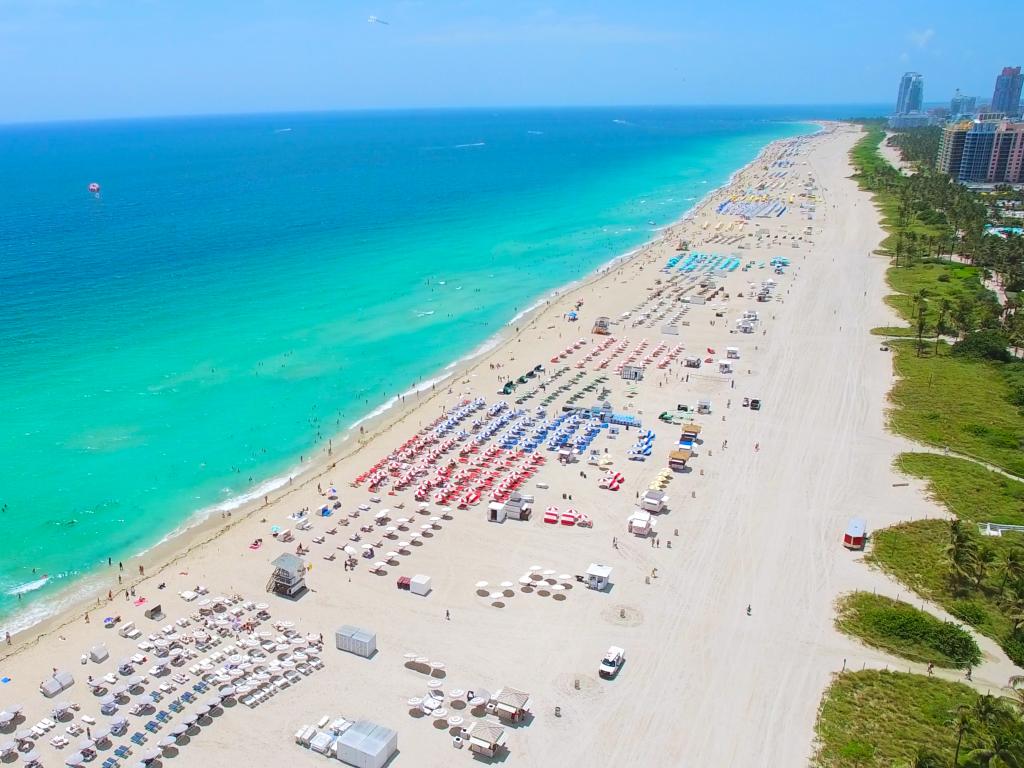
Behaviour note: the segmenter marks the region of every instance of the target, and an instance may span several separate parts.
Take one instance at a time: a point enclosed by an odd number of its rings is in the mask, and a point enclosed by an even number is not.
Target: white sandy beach
[[[851,589],[873,589],[895,596],[901,588],[840,545],[849,518],[866,517],[870,531],[907,519],[943,514],[916,483],[893,473],[891,459],[911,445],[884,430],[885,397],[892,383],[891,360],[868,331],[895,321],[883,302],[885,259],[870,255],[883,235],[869,197],[851,180],[847,154],[860,129],[833,124],[816,137],[776,144],[684,221],[624,264],[562,295],[520,325],[518,334],[449,382],[451,389],[406,402],[362,449],[322,474],[310,474],[263,507],[237,511],[224,534],[194,536],[157,572],[165,551],[155,551],[135,589],[148,601],[139,607],[115,594],[113,603],[49,623],[38,638],[22,636],[0,658],[0,707],[22,703],[26,718],[17,732],[48,716],[54,701],[67,700],[102,723],[98,701],[84,685],[86,675],[102,676],[139,648],[101,626],[102,617],[118,614],[148,634],[198,609],[177,595],[196,586],[268,603],[271,615],[325,638],[322,667],[252,708],[232,701],[162,763],[324,766],[325,758],[293,743],[295,730],[326,715],[373,721],[398,731],[396,766],[449,766],[473,762],[430,717],[412,717],[407,699],[426,696],[428,676],[406,667],[406,652],[445,662],[442,689],[495,690],[508,685],[531,694],[533,718],[506,728],[509,765],[792,766],[809,762],[817,707],[833,672],[847,666],[909,666],[841,635],[833,628],[833,600]],[[549,450],[545,466],[521,489],[537,497],[532,521],[486,522],[487,498],[442,520],[381,575],[370,574],[366,558],[350,573],[341,559],[324,560],[384,506],[415,521],[385,547],[428,524],[430,515],[416,515],[412,487],[371,504],[370,491],[349,482],[467,396],[509,402],[538,385],[532,380],[507,398],[498,395],[500,375],[518,375],[537,364],[570,368],[550,389],[583,372],[572,392],[605,374],[614,410],[636,415],[656,434],[653,455],[644,462],[626,460],[636,432],[597,438],[591,448],[608,452],[625,481],[618,492],[598,489],[599,469],[582,461],[563,468]],[[730,296],[691,306],[678,336],[661,333],[664,320],[638,324],[638,308],[656,288],[683,288],[660,270],[683,238],[700,252],[766,263],[776,255],[792,260],[782,276],[766,268],[729,272],[716,282]],[[681,356],[665,370],[649,364],[643,382],[624,382],[609,368],[574,367],[603,337],[589,333],[599,314],[616,319],[628,310],[634,314],[611,327],[616,341],[685,346],[684,355],[723,358],[725,346],[738,346],[741,356],[731,377],[708,363],[687,380]],[[667,487],[671,509],[658,520],[659,547],[626,532],[634,501],[665,466],[681,428],[658,421],[658,413],[710,398],[714,414],[698,417],[703,439],[687,473],[676,474]],[[326,503],[316,488],[335,484],[342,510],[296,535],[309,554],[308,593],[294,603],[264,592],[274,557],[296,549],[271,537],[271,525],[295,529],[290,512]],[[816,215],[809,222],[794,203],[779,218],[755,219],[739,230],[739,217],[713,213],[720,200],[765,183],[764,195],[784,199],[800,194],[810,173],[816,183]],[[592,561],[613,566],[613,589],[602,594],[572,580],[563,600],[520,591],[518,580],[535,564],[559,574],[582,574]],[[377,632],[378,653],[369,661],[334,649],[334,630],[347,623]],[[987,661],[973,672],[976,686],[1002,686],[1013,668],[992,641],[979,637]],[[70,670],[77,683],[54,700],[43,699],[37,687],[54,666]],[[541,518],[551,504],[589,514],[594,528],[546,525]],[[615,680],[599,680],[596,665],[610,644],[625,648],[627,661]],[[395,588],[398,576],[430,575],[434,591],[424,598]],[[515,584],[499,609],[475,592],[480,581]],[[36,743],[44,766],[63,765],[67,752],[47,743],[61,724]],[[81,665],[79,656],[101,640],[110,648],[110,661]],[[762,319],[752,335],[732,330],[743,310],[758,310]],[[777,279],[774,301],[755,302],[748,284]],[[324,533],[365,502],[373,509],[332,534]],[[558,364],[548,360],[581,337],[588,343]],[[793,163],[783,177],[770,163],[788,150]],[[158,602],[168,617],[155,623],[142,612]],[[706,242],[743,232],[742,247]],[[162,729],[125,762],[131,764],[167,732]],[[743,397],[761,398],[760,412],[740,407]],[[580,323],[563,317],[581,300]],[[133,733],[150,718],[127,716]],[[380,526],[354,545],[380,538]],[[544,393],[521,406],[533,412]],[[670,316],[688,305],[672,300]],[[556,416],[567,392],[548,411]],[[592,393],[577,404],[596,404]]]

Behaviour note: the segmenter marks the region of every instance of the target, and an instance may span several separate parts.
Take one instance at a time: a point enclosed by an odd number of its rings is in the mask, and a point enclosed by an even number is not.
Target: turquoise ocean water
[[[152,545],[201,510],[232,503],[295,465],[393,395],[439,373],[452,361],[473,351],[535,300],[654,236],[654,227],[674,220],[772,140],[814,130],[793,120],[816,115],[783,110],[637,109],[460,111],[233,117],[0,127],[0,499],[4,534],[0,562],[0,628],[23,626],[53,610],[88,573]]]

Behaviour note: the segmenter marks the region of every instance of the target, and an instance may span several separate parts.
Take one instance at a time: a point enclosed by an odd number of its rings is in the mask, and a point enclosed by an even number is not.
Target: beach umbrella
[[[435,671],[442,670],[446,668],[446,663],[439,661],[431,661],[429,664],[430,669]]]
[[[98,743],[104,741],[110,737],[111,730],[108,726],[101,726],[92,730],[93,739]]]
[[[414,697],[407,700],[407,705],[414,708],[419,706],[423,703],[423,699],[418,697]]]
[[[5,711],[0,711],[0,725],[6,725],[10,723],[15,718],[15,714],[11,712]]]
[[[11,740],[0,744],[0,754],[4,754],[16,751],[17,745],[15,741]]]
[[[462,717],[458,715],[453,715],[447,718],[448,725],[453,726],[460,726],[464,721]]]
[[[418,654],[414,652],[408,652],[404,654],[404,658],[408,661],[411,661],[417,658]]]
[[[221,701],[221,697],[218,695],[214,695],[204,700],[203,704],[211,709],[220,706]]]
[[[155,760],[160,757],[161,753],[159,749],[152,748],[144,752],[140,757],[140,759],[145,762],[149,762]]]
[[[23,710],[23,705],[19,703],[20,704],[11,704],[5,709],[15,715],[21,714]]]
[[[122,696],[128,692],[129,688],[128,684],[121,684],[112,689],[112,694],[116,697]]]
[[[417,664],[423,665],[427,665],[429,663],[429,659],[426,657],[424,657],[420,656],[422,657],[417,657],[415,660]]]
[[[188,726],[183,723],[179,723],[170,729],[169,733],[175,737],[180,736],[188,730]]]
[[[460,699],[465,695],[465,691],[462,689],[456,688],[449,691],[449,696],[454,699]]]
[[[433,679],[427,683],[427,687],[433,691],[435,691],[441,688],[443,684],[441,680]]]
[[[29,727],[28,729],[24,729],[18,732],[16,736],[17,740],[22,741],[35,741],[35,735]]]
[[[78,745],[78,749],[83,752],[91,750],[95,747],[95,740],[90,738],[86,738],[79,741]]]
[[[99,703],[104,706],[108,706],[115,703],[115,696],[112,694],[107,694],[99,699]]]
[[[162,749],[166,749],[175,745],[176,741],[175,737],[169,736],[165,736],[158,742],[158,746]]]
[[[211,707],[207,705],[202,705],[195,710],[195,714],[200,717],[209,713]]]
[[[191,713],[184,718],[183,722],[188,726],[194,725],[200,716],[196,713]]]
[[[34,749],[22,754],[22,761],[26,763],[31,763],[35,762],[39,760],[39,754],[37,750]]]
[[[437,707],[432,713],[433,716],[440,719],[446,718],[448,715],[448,710],[443,707]]]

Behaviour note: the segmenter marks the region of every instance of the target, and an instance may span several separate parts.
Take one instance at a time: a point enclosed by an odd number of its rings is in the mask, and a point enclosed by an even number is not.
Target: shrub
[[[985,622],[987,618],[987,613],[985,609],[970,600],[957,600],[949,608],[949,612],[958,619],[972,626],[977,626]]]
[[[981,330],[969,333],[961,340],[955,343],[952,349],[953,356],[1000,361],[1005,363],[1012,358],[1007,350],[1008,340],[1005,334],[997,330]]]
[[[1024,667],[1024,640],[1018,635],[1011,634],[1002,641],[1001,646],[1008,657],[1013,663],[1020,667]]]
[[[944,667],[960,667],[978,664],[981,660],[981,653],[974,639],[961,625],[945,622],[908,604],[865,592],[855,592],[840,599],[837,624],[840,629],[861,639],[871,645],[919,662],[932,662]]]

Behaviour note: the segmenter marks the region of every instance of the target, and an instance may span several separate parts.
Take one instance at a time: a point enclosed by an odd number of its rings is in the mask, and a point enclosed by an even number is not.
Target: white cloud
[[[935,35],[935,30],[932,28],[928,28],[921,31],[911,31],[908,36],[911,41],[919,48],[923,49],[926,48]]]

